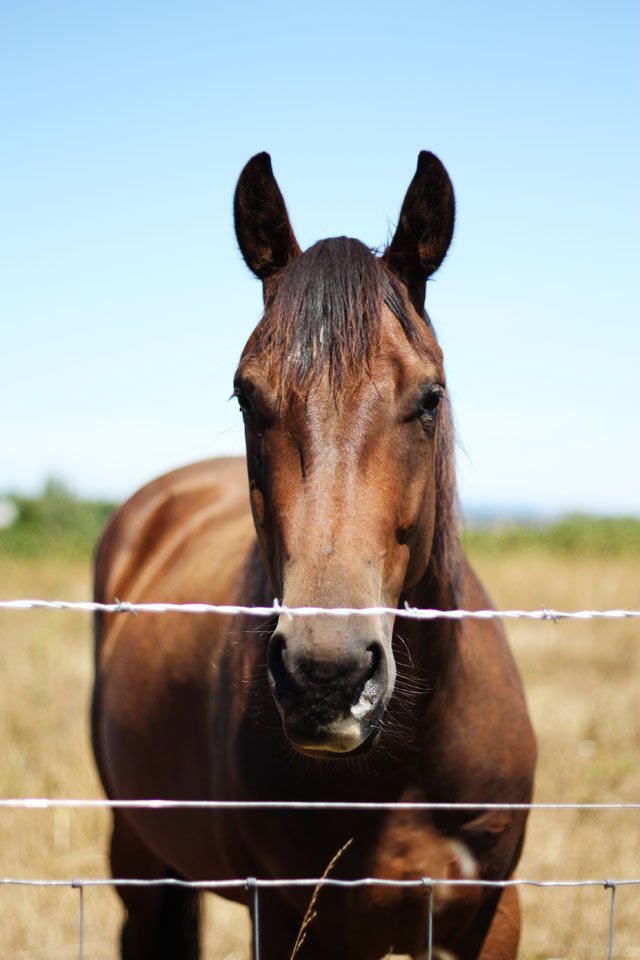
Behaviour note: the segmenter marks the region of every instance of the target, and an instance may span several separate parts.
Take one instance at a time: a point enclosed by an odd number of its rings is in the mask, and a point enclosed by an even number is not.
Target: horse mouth
[[[326,760],[340,760],[354,758],[365,754],[372,750],[378,743],[381,731],[376,727],[369,732],[367,736],[352,748],[345,748],[344,741],[335,741],[333,747],[325,740],[317,746],[309,743],[299,742],[292,736],[287,737],[296,751],[310,758]]]
[[[366,754],[375,747],[380,735],[380,731],[373,731],[359,746],[352,750],[347,752],[343,751],[333,751],[326,749],[318,749],[307,747],[296,746],[296,750],[305,756],[316,759],[337,761],[351,759]]]
[[[293,747],[304,756],[323,759],[350,758],[364,754],[375,747],[379,739],[381,724],[392,690],[387,662],[382,641],[375,639],[354,655],[336,663],[315,662],[307,656],[291,654],[289,648],[295,645],[282,631],[274,634],[269,644],[268,667],[269,684],[283,724],[284,732]]]

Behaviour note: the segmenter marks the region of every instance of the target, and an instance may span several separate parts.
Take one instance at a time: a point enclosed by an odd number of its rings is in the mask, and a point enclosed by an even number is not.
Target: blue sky
[[[350,234],[375,247],[388,241],[420,149],[431,149],[445,162],[455,186],[459,213],[452,249],[428,290],[428,307],[443,346],[460,439],[459,472],[464,504],[502,510],[640,512],[639,252],[638,9],[634,2],[599,3],[345,2],[218,5],[200,2],[35,2],[0,5],[0,325],[0,490],[36,491],[49,474],[62,478],[79,493],[121,498],[162,470],[209,455],[243,450],[241,419],[229,398],[237,356],[261,312],[261,287],[242,263],[233,234],[231,207],[235,180],[248,157],[268,149],[302,247],[324,236]]]

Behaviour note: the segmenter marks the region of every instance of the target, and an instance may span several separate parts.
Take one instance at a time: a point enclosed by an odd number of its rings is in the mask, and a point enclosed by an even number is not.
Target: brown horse
[[[459,547],[452,454],[453,441],[441,352],[424,309],[425,285],[446,254],[453,232],[454,198],[450,179],[438,158],[424,151],[404,201],[395,237],[380,258],[355,239],[330,239],[300,252],[267,154],[256,155],[243,170],[235,196],[236,231],[243,257],[264,285],[265,313],[246,345],[235,378],[235,393],[245,422],[247,458],[203,462],[155,480],[116,512],[100,542],[95,593],[98,601],[196,601],[266,605],[279,597],[286,606],[483,608],[490,602]],[[98,617],[93,732],[96,759],[110,798],[491,803],[530,801],[535,749],[520,680],[501,627],[496,621],[418,622],[381,616],[252,619],[178,614],[160,616],[119,614]],[[333,867],[331,877],[510,879],[522,849],[526,816],[522,811],[469,808],[445,811],[400,809],[337,813],[319,810],[115,811],[111,856],[114,878],[183,878],[194,880],[319,877],[346,842],[352,841]],[[425,957],[428,893],[423,887],[322,888],[298,960],[376,960],[391,953]],[[434,957],[515,958],[520,929],[516,888],[436,885],[433,906]],[[197,895],[188,888],[161,886],[118,888],[126,909],[122,951],[127,960],[199,957]],[[312,892],[287,886],[260,890],[259,948],[261,960],[288,960]],[[228,894],[247,903],[248,894],[238,889]]]

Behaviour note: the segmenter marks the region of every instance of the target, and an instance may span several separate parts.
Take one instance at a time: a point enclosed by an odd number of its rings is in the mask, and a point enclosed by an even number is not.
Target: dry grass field
[[[640,801],[640,621],[512,624],[509,631],[523,675],[540,744],[536,797],[540,801]],[[40,611],[0,613],[0,796],[100,797],[101,793],[91,758],[87,721],[91,679],[91,626],[88,614]],[[499,555],[476,554],[475,562],[499,606],[577,608],[640,607],[640,557],[570,559],[550,552],[527,550]],[[640,812],[540,812],[532,815],[519,877],[556,880],[640,877]],[[103,811],[0,811],[0,877],[60,878],[109,876],[106,855],[109,815]],[[524,928],[521,958],[601,958],[607,956],[610,892],[600,888],[523,890]],[[73,889],[0,885],[0,940],[3,956],[20,960],[69,960],[78,956],[79,892]],[[89,598],[90,572],[86,563],[56,560],[22,561],[0,558],[0,597]],[[112,889],[100,888],[85,891],[85,959],[116,960],[120,908]],[[248,957],[248,924],[242,910],[208,898],[205,955],[213,960]],[[640,887],[627,887],[617,892],[614,957],[640,960]]]

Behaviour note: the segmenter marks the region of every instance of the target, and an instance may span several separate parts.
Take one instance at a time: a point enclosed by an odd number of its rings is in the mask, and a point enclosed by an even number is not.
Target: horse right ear
[[[437,270],[445,256],[452,238],[455,214],[455,203],[453,187],[447,171],[439,159],[430,152],[422,151],[419,156],[416,173],[409,187],[402,206],[396,232],[384,255],[385,264],[406,284],[409,295],[418,313],[423,313],[427,279]]]
[[[271,159],[268,153],[262,152],[248,161],[239,178],[234,197],[234,212],[236,236],[244,259],[249,268],[264,282],[284,267],[301,252],[291,226],[283,197],[272,172]]]

